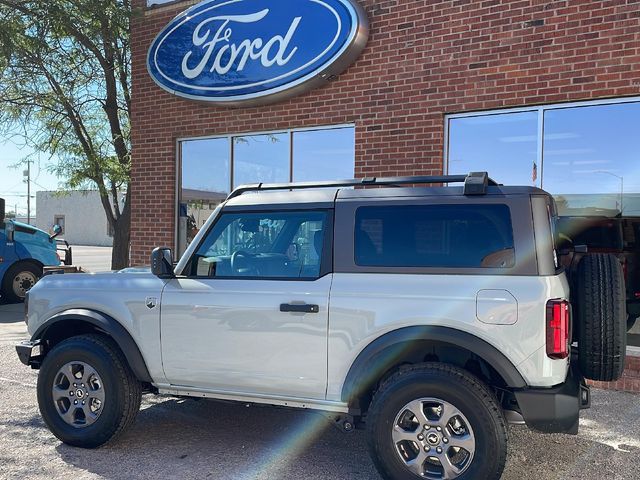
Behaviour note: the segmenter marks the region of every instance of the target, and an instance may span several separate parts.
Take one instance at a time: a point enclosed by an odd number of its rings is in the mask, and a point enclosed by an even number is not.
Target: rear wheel
[[[33,263],[27,262],[20,262],[11,266],[7,271],[4,277],[2,285],[2,291],[3,295],[8,302],[15,303],[24,301],[26,294],[37,282],[43,275],[42,269]]]
[[[626,294],[623,270],[619,261],[614,255],[604,254],[591,254],[583,257],[578,266],[575,282],[577,293],[573,304],[577,320],[580,368],[586,378],[599,381],[615,381],[623,374],[626,351],[627,329]]]
[[[370,453],[375,464],[382,477],[388,480],[421,479],[500,479],[506,461],[507,447],[507,431],[504,418],[492,392],[478,379],[462,369],[440,363],[426,363],[401,369],[384,382],[374,397],[367,418]]]
[[[141,400],[141,384],[134,376],[118,348],[108,338],[95,335],[85,335],[71,338],[57,345],[45,358],[39,374],[37,387],[39,407],[45,422],[54,435],[66,444],[84,448],[95,448],[105,444],[119,435],[132,423],[139,409]]]

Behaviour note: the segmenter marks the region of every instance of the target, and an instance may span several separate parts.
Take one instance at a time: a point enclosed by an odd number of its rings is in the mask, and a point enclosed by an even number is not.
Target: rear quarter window
[[[509,207],[501,204],[480,205],[437,205],[360,207],[356,212],[355,245],[355,263],[360,266],[393,267],[477,268],[511,268],[515,266],[515,254],[512,221]]]

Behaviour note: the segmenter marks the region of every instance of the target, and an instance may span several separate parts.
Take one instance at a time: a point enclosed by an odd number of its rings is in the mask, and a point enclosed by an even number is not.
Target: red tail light
[[[552,300],[547,303],[546,310],[546,350],[547,356],[553,359],[564,359],[568,357],[570,352],[570,342],[571,338],[570,329],[570,306],[568,301],[564,300]]]

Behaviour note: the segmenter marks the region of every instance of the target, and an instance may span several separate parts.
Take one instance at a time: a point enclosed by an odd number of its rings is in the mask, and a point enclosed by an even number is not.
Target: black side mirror
[[[173,267],[173,260],[172,249],[164,247],[160,247],[153,250],[151,257],[151,268],[153,275],[154,275],[160,278],[173,278],[175,275]]]
[[[5,200],[1,198],[0,199],[0,224],[3,223],[4,223],[5,217]]]

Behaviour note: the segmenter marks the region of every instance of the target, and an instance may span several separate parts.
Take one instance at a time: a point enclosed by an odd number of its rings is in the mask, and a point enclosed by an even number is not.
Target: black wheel
[[[402,368],[384,382],[374,396],[367,417],[370,454],[381,476],[388,480],[433,479],[479,479],[488,480],[500,478],[505,465],[507,452],[507,428],[501,409],[491,391],[478,379],[464,370],[453,366],[437,363],[427,363]]]
[[[2,291],[3,295],[8,302],[15,303],[24,301],[27,291],[33,287],[42,276],[44,271],[35,264],[28,262],[20,262],[13,265],[7,270],[2,283]]]
[[[58,344],[45,358],[38,377],[37,393],[40,410],[45,422],[54,435],[66,444],[84,448],[96,448],[105,444],[119,435],[132,423],[139,409],[141,400],[141,384],[133,375],[122,354],[109,338],[95,335],[86,335],[71,338]]]
[[[623,374],[626,351],[627,329],[626,294],[623,270],[619,261],[614,255],[604,254],[591,254],[583,257],[578,266],[575,282],[576,294],[573,304],[577,322],[580,367],[584,376],[589,379],[600,381],[615,381]]]

